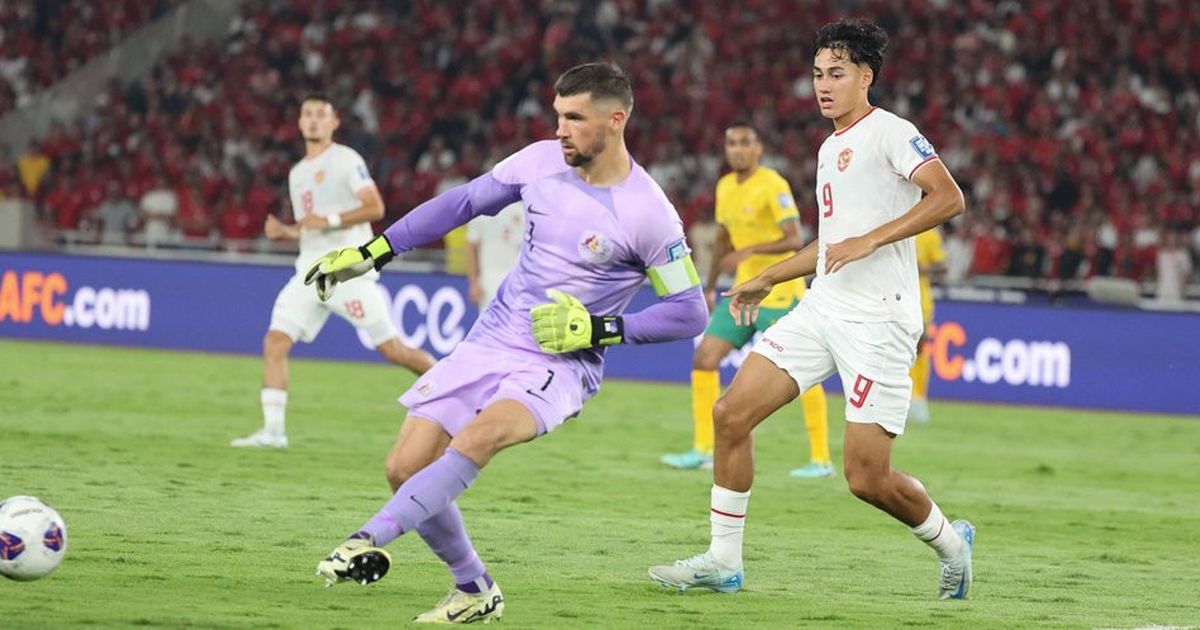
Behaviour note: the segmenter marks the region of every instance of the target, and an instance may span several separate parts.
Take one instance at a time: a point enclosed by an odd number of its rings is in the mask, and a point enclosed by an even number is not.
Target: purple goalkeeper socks
[[[480,593],[489,588],[495,583],[488,573],[485,571],[477,579],[467,582],[456,582],[456,588],[461,591],[474,594]]]
[[[384,546],[402,534],[414,529],[424,521],[442,512],[463,492],[469,487],[479,473],[479,468],[468,458],[452,448],[447,448],[442,456],[415,474],[402,484],[385,506],[361,528],[360,532],[370,535],[374,545]]]
[[[468,592],[479,592],[491,586],[491,579],[487,574],[483,563],[475,551],[467,534],[463,519],[455,501],[451,502],[444,510],[420,523],[417,527],[417,532],[435,554],[447,564],[459,589]]]

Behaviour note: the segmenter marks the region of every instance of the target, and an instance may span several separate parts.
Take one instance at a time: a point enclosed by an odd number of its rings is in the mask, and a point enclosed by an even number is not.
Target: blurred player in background
[[[972,579],[971,551],[975,530],[968,521],[949,522],[918,480],[891,467],[893,440],[904,431],[911,391],[910,373],[922,327],[914,236],[942,224],[963,211],[963,194],[931,145],[910,122],[868,103],[869,88],[879,74],[888,35],[879,26],[860,20],[846,20],[821,27],[814,47],[813,86],[822,115],[832,120],[835,130],[819,148],[815,188],[820,209],[819,236],[798,253],[727,292],[736,321],[752,321],[776,284],[817,272],[816,278],[800,305],[770,328],[744,362],[730,388],[714,409],[716,443],[710,517],[712,535],[709,550],[687,559],[649,568],[651,579],[678,589],[702,587],[722,592],[739,591],[743,583],[742,538],[754,471],[752,431],[758,424],[809,387],[838,372],[847,396],[843,468],[851,492],[907,525],[912,533],[935,550],[939,559],[938,593],[940,598],[965,598]]]
[[[432,367],[435,359],[426,352],[403,345],[389,315],[389,306],[376,282],[377,272],[344,286],[336,301],[322,302],[303,284],[304,274],[315,260],[331,249],[360,243],[372,237],[370,222],[384,217],[383,202],[361,156],[353,149],[333,142],[333,134],[339,124],[339,117],[326,95],[312,94],[305,97],[300,108],[299,127],[305,142],[305,157],[289,171],[289,191],[296,224],[284,224],[272,215],[268,216],[263,230],[268,238],[299,241],[299,253],[295,262],[296,273],[277,295],[263,345],[264,373],[261,397],[264,426],[250,436],[233,440],[231,446],[285,448],[288,444],[285,429],[289,352],[297,341],[309,342],[316,338],[332,311],[366,334],[385,359],[421,375]]]
[[[747,123],[735,123],[725,130],[725,156],[732,171],[717,181],[715,218],[718,228],[705,290],[711,314],[710,323],[694,355],[691,377],[694,427],[694,447],[688,452],[663,455],[663,464],[680,469],[711,468],[714,443],[712,409],[720,394],[719,364],[732,350],[743,347],[757,332],[765,330],[794,307],[804,292],[804,280],[800,278],[777,285],[761,306],[756,323],[744,326],[736,324],[728,308],[728,297],[715,304],[717,279],[721,273],[736,270],[735,284],[741,284],[772,265],[795,254],[803,245],[799,227],[799,216],[789,184],[776,170],[760,165],[763,147],[756,130]],[[829,451],[826,394],[819,383],[800,396],[810,443],[810,464],[792,472],[793,476],[808,478],[831,476],[834,472]]]
[[[940,227],[918,234],[915,239],[916,257],[919,275],[921,305],[924,325],[926,335],[934,318],[934,304],[931,287],[932,279],[939,277],[945,270],[946,253],[943,248]],[[931,419],[928,403],[928,394],[930,378],[930,358],[926,342],[927,338],[923,335],[918,345],[918,353],[910,374],[913,384],[913,393],[908,415],[909,419],[923,424]]]
[[[493,215],[511,203],[522,201],[525,211],[524,243],[515,267],[463,341],[399,399],[409,412],[387,462],[387,477],[395,492],[386,505],[317,566],[329,584],[350,579],[365,584],[381,579],[391,565],[390,555],[380,547],[414,530],[449,567],[456,584],[436,607],[416,617],[416,622],[467,623],[500,618],[505,599],[472,546],[456,501],[499,451],[549,433],[577,414],[600,387],[606,346],[622,343],[640,344],[690,338],[702,331],[708,316],[699,280],[688,253],[680,218],[662,190],[627,151],[623,134],[634,104],[630,82],[620,67],[596,62],[567,70],[556,82],[557,141],[535,142],[497,164],[492,171],[423,203],[365,246],[332,252],[311,268],[309,278],[325,298],[339,282],[382,267],[394,256],[426,243],[479,215]],[[637,313],[623,313],[648,276],[660,301]]]
[[[520,202],[508,205],[493,217],[484,215],[473,219],[467,226],[466,261],[469,299],[476,305],[481,313],[494,298],[503,279],[514,266],[523,243],[524,211]]]

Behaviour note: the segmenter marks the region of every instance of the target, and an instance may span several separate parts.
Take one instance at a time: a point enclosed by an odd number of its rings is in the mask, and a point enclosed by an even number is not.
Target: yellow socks
[[[811,461],[821,463],[830,463],[831,459],[829,447],[828,430],[828,414],[826,394],[821,384],[817,384],[802,394],[801,401],[805,423],[809,438],[810,445]]]
[[[913,385],[913,398],[916,400],[926,400],[928,396],[930,373],[930,358],[928,353],[923,349],[918,355],[910,373]]]
[[[713,452],[715,442],[712,410],[720,394],[720,377],[718,371],[694,370],[691,372],[692,392],[692,405],[694,424],[694,448],[702,453],[709,454]]]

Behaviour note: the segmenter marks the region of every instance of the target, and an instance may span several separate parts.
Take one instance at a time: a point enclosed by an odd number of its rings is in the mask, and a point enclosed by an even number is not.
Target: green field
[[[808,454],[798,407],[783,411],[758,430],[758,474],[747,527],[747,587],[739,595],[668,591],[646,579],[646,566],[699,552],[707,546],[709,474],[668,471],[656,462],[661,452],[685,446],[691,438],[687,388],[611,381],[581,415],[548,438],[501,453],[460,502],[478,550],[507,596],[505,627],[691,628],[840,627],[1129,627],[1200,624],[1200,422],[1178,418],[944,403],[933,404],[934,424],[913,427],[898,443],[896,464],[921,478],[950,517],[968,517],[978,525],[974,588],[967,602],[937,602],[934,555],[899,524],[850,496],[842,478],[799,482],[786,474]],[[0,341],[0,495],[36,494],[61,511],[69,527],[69,554],[59,572],[37,583],[0,582],[0,628],[127,627],[381,628],[402,625],[443,596],[450,575],[414,535],[391,544],[395,564],[387,579],[365,588],[350,583],[327,590],[313,573],[316,562],[375,511],[388,497],[382,463],[402,416],[394,400],[412,377],[386,366],[294,361],[287,452],[235,451],[227,442],[259,425],[259,362],[256,358]],[[840,460],[841,399],[831,399],[834,454]]]

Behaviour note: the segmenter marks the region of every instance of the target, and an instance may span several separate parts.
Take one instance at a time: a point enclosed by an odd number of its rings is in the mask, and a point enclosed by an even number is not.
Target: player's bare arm
[[[265,221],[264,228],[264,233],[268,238],[276,240],[285,240],[296,241],[301,237],[298,224],[286,224],[282,222],[274,215],[268,215]]]
[[[796,252],[804,245],[799,227],[799,220],[790,219],[778,224],[784,235],[777,240],[755,244],[727,254],[721,262],[722,269],[726,271],[733,271],[737,265],[752,255],[759,254],[765,255],[792,252]]]
[[[715,305],[715,295],[717,283],[723,267],[723,261],[733,250],[731,239],[727,228],[723,225],[718,225],[718,231],[713,244],[710,267],[705,284],[705,294],[710,312]]]
[[[340,220],[330,221],[328,217],[324,217],[313,214],[307,214],[298,223],[302,228],[319,230],[345,228],[362,223],[377,221],[383,218],[385,214],[384,204],[376,185],[366,186],[356,194],[361,203],[360,207],[338,214]]]
[[[731,314],[739,325],[748,325],[754,323],[757,318],[759,305],[770,293],[776,284],[815,273],[819,248],[819,239],[815,239],[793,256],[779,262],[765,270],[757,276],[726,291],[722,295],[731,298],[730,309]]]
[[[834,273],[849,263],[866,257],[882,246],[913,236],[942,224],[963,212],[965,208],[965,201],[961,190],[940,159],[934,159],[918,169],[912,179],[925,193],[924,198],[905,214],[876,228],[864,235],[829,245],[826,251],[826,273]]]

